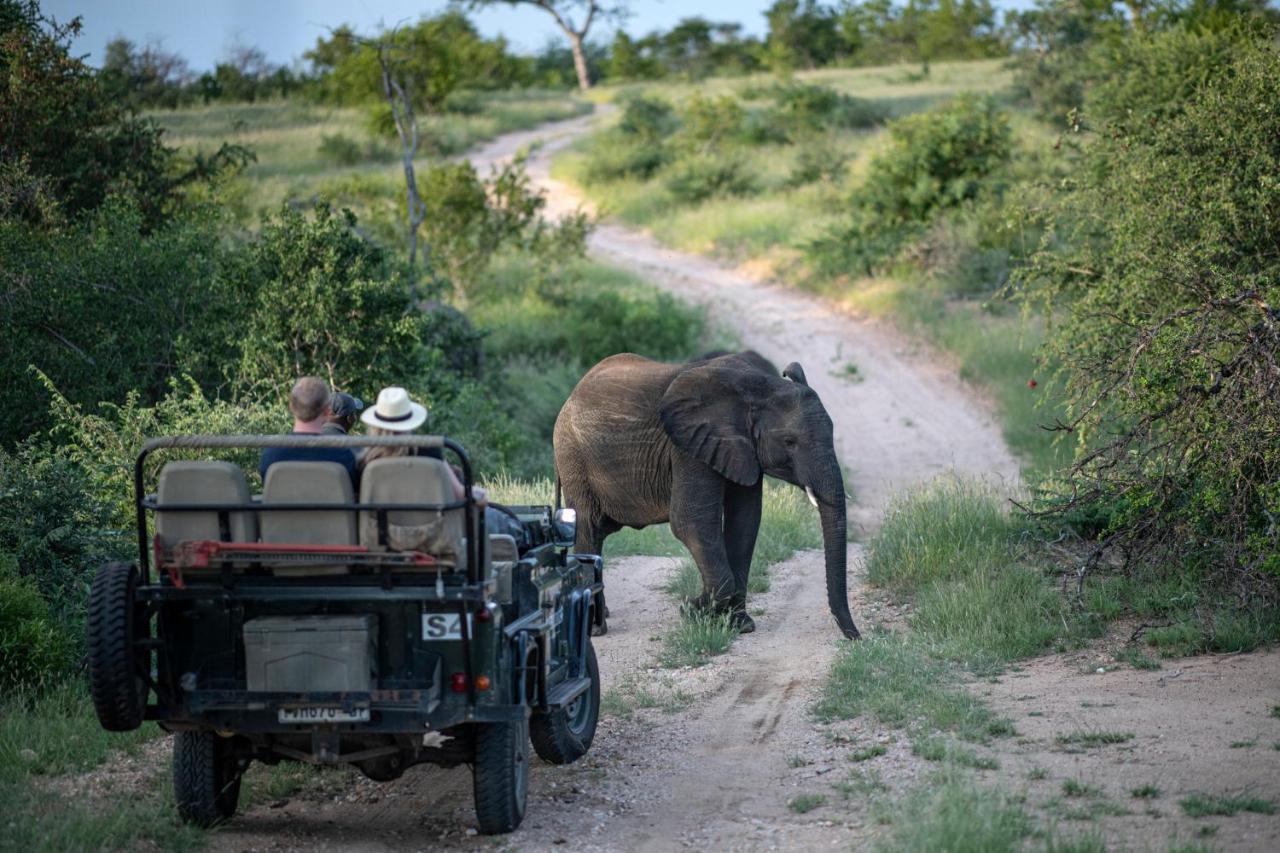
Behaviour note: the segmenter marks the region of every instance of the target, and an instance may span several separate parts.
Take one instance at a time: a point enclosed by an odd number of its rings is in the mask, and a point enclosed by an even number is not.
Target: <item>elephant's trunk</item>
[[[847,592],[847,518],[842,478],[836,477],[836,488],[815,490],[821,496],[819,507],[823,537],[829,607],[843,635],[850,639],[858,639],[860,635],[850,611]]]

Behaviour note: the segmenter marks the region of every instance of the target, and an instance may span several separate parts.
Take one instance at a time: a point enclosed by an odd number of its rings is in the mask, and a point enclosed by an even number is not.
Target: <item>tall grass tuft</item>
[[[901,598],[914,598],[916,607],[910,623],[922,644],[937,658],[961,663],[980,674],[998,669],[1005,663],[1038,653],[1056,640],[1066,623],[1062,600],[1036,569],[1027,566],[1018,541],[1025,524],[1007,515],[997,492],[980,483],[947,476],[896,499],[882,527],[869,546],[868,575],[872,582],[888,588]]]
[[[917,644],[900,634],[882,633],[842,645],[815,709],[818,716],[828,719],[849,719],[869,714],[885,725],[900,727],[924,725],[933,730],[950,731],[967,740],[981,742],[993,736],[1010,733],[1009,723],[993,714],[979,699],[951,683],[945,665],[927,656]]]
[[[911,850],[920,853],[996,853],[1022,850],[1026,839],[1033,833],[1034,827],[1021,804],[1013,797],[1000,791],[974,786],[972,781],[959,774],[943,774],[941,783],[922,786],[893,807],[893,831],[876,846],[879,851]]]

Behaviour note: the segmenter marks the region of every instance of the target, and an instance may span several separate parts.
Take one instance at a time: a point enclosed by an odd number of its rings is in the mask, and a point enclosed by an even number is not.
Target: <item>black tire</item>
[[[591,681],[589,688],[567,707],[554,710],[544,714],[534,714],[530,721],[530,733],[534,750],[544,760],[550,763],[560,765],[572,763],[587,753],[592,743],[598,722],[600,706],[600,683],[597,659],[593,646],[588,638],[586,650],[587,675]]]
[[[524,816],[527,801],[530,755],[529,748],[529,724],[524,720],[517,722],[475,724],[474,800],[479,832],[488,835],[508,833],[518,828]]]
[[[148,631],[146,623],[137,618],[134,596],[138,581],[138,571],[133,565],[114,561],[99,568],[92,585],[88,609],[86,644],[90,691],[101,726],[110,731],[129,731],[137,729],[143,721],[148,693],[145,677],[149,669],[149,654],[135,645],[136,640],[146,638]]]
[[[175,734],[172,769],[175,799],[180,816],[184,821],[202,827],[211,827],[231,817],[237,809],[243,768],[235,753],[233,741],[210,732],[200,731],[182,731]]]

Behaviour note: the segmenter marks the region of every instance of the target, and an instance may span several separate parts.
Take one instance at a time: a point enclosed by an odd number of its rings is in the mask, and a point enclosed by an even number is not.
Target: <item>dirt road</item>
[[[218,832],[213,846],[228,850],[270,849],[770,850],[850,849],[865,846],[879,830],[871,818],[867,790],[832,787],[850,771],[849,743],[885,745],[874,769],[893,792],[904,790],[928,770],[906,741],[863,720],[819,727],[807,711],[832,661],[838,634],[826,608],[821,554],[801,553],[774,569],[770,592],[752,599],[758,630],[737,640],[730,653],[699,669],[672,671],[654,667],[658,636],[676,619],[676,606],[660,588],[677,561],[661,558],[626,558],[609,566],[610,634],[596,641],[610,711],[602,720],[592,752],[575,767],[534,766],[527,820],[512,836],[490,839],[474,836],[469,771],[418,767],[388,786],[357,779],[338,794],[254,808]],[[835,311],[824,302],[762,281],[746,272],[662,247],[646,235],[605,223],[591,237],[592,256],[631,271],[685,299],[706,306],[712,319],[779,365],[798,360],[832,415],[855,501],[850,516],[863,531],[874,529],[893,493],[951,469],[1016,485],[1018,469],[986,407],[940,361],[888,328]],[[481,169],[538,141],[528,169],[547,193],[553,213],[575,208],[580,202],[571,189],[549,178],[550,157],[591,126],[590,117],[501,138],[472,156]],[[1042,783],[1052,786],[1102,753],[1053,764],[1054,738],[1047,732],[1017,741],[1019,776],[998,773],[1000,783],[1026,789],[1024,766],[1048,767]],[[1052,678],[1040,679],[1037,709],[1070,717],[1078,696],[1054,695]],[[1234,676],[1241,690],[1275,675],[1275,657]],[[854,618],[864,625],[876,617],[857,577],[851,579]],[[1274,826],[1260,819],[1244,829],[1258,850],[1275,838]],[[829,803],[805,814],[788,806],[800,794],[824,795]],[[992,687],[992,700],[1016,710],[1025,689],[1013,696]],[[861,572],[861,546],[854,544],[849,557],[853,573]],[[847,364],[855,365],[861,381],[848,380]]]

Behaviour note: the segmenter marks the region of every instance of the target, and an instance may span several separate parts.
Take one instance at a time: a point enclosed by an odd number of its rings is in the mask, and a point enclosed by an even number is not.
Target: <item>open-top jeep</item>
[[[539,757],[554,763],[572,762],[588,751],[599,710],[599,675],[588,631],[598,614],[602,566],[598,556],[571,554],[572,519],[547,507],[511,507],[523,537],[486,534],[485,513],[472,501],[472,467],[462,446],[441,436],[180,436],[148,440],[136,460],[135,481],[139,563],[112,563],[98,570],[91,593],[87,643],[91,691],[100,722],[109,730],[131,730],[152,719],[174,734],[173,782],[179,811],[186,820],[208,826],[234,814],[242,774],[251,761],[354,765],[373,780],[392,780],[414,763],[473,764],[475,808],[481,833],[514,831],[526,810],[530,740]],[[364,467],[357,492],[346,469],[336,462],[280,461],[268,468],[261,496],[251,495],[243,469],[232,462],[174,459],[160,467],[156,492],[147,493],[148,456],[157,453],[267,448],[385,447],[411,447],[413,455],[383,456]],[[443,456],[446,449],[459,465],[467,497],[458,501]]]

